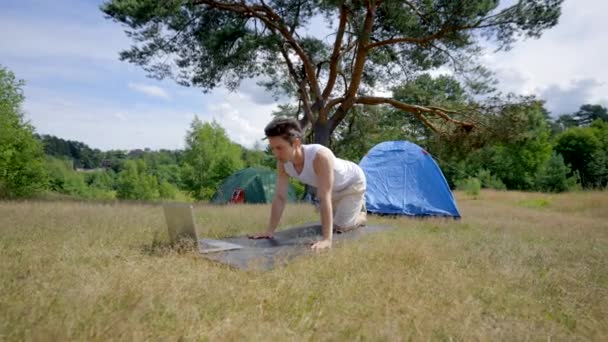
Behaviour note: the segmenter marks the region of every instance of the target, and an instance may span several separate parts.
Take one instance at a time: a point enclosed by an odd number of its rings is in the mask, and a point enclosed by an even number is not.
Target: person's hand
[[[273,237],[273,233],[271,232],[263,232],[261,233],[260,233],[249,235],[248,236],[249,239],[272,239]]]
[[[319,250],[328,249],[332,247],[332,241],[330,240],[320,240],[313,244],[311,247],[313,250]]]

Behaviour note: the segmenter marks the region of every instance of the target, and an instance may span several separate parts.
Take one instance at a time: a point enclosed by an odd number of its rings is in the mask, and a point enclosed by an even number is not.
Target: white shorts
[[[355,226],[358,218],[365,206],[365,200],[366,182],[362,180],[338,192],[333,192],[332,195],[333,220],[334,226],[341,228],[351,228]]]

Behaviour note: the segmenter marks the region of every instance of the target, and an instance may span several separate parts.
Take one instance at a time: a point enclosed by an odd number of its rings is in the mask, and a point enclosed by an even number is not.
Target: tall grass
[[[395,225],[397,229],[338,245],[330,251],[299,259],[288,265],[269,272],[243,272],[203,259],[196,251],[168,249],[164,218],[160,205],[57,202],[0,202],[0,340],[303,340],[606,340],[608,335],[608,192],[587,192],[552,195],[528,193],[483,191],[476,201],[461,193],[455,194],[464,219],[458,221],[435,219],[372,219],[373,223]],[[201,205],[194,208],[199,230],[214,238],[264,230],[270,208],[265,205],[212,207]],[[285,212],[283,227],[318,219],[312,207],[291,204]],[[524,205],[542,201],[543,205]]]

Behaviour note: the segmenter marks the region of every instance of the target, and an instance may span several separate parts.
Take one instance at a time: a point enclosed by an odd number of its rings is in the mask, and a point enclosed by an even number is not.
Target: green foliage
[[[274,168],[274,158],[258,146],[252,150],[247,149],[230,142],[222,128],[216,123],[204,125],[199,121],[196,125],[198,134],[191,134],[191,148],[186,162],[186,152],[180,151],[137,149],[129,151],[103,151],[91,150],[104,168],[75,171],[75,165],[83,162],[82,151],[89,149],[85,144],[50,136],[38,137],[47,143],[48,153],[63,156],[59,158],[49,156],[44,165],[49,174],[49,189],[56,194],[77,198],[154,200],[159,199],[170,199],[190,202],[194,199],[188,194],[193,194],[182,177],[189,182],[195,181],[194,176],[201,170],[205,171],[201,179],[205,181],[204,187],[198,188],[198,199],[211,197],[216,188],[215,184],[245,165],[244,158],[249,166],[265,166]],[[193,165],[187,161],[201,162]],[[184,188],[189,193],[183,193]]]
[[[393,98],[402,102],[414,105],[425,106],[435,106],[445,108],[449,108],[454,111],[461,111],[465,110],[470,100],[469,96],[458,80],[451,76],[441,75],[434,78],[428,74],[423,74],[412,81],[403,84],[393,89]],[[398,111],[400,116],[405,118],[396,122],[405,122],[413,130],[410,134],[414,136],[427,136],[431,133],[427,127],[418,119],[415,116]],[[420,113],[424,115],[428,113]]]
[[[46,155],[62,158],[67,158],[73,160],[75,168],[79,168],[90,169],[99,168],[101,164],[101,151],[96,149],[94,150],[82,142],[66,140],[50,135],[38,136],[44,147],[44,151]]]
[[[84,174],[86,184],[90,187],[93,188],[108,191],[114,190],[115,185],[116,181],[116,175],[110,168],[109,170],[97,171],[92,172],[88,172]]]
[[[145,161],[146,165],[146,172],[158,179],[159,185],[163,182],[167,182],[175,188],[183,188],[183,182],[181,178],[181,169],[179,165],[183,158],[183,151],[171,151],[167,150],[153,151],[146,149],[133,151],[127,154],[127,157],[132,160],[136,160],[141,159]]]
[[[401,132],[399,129],[391,129],[397,125],[388,125],[389,117],[392,113],[385,107],[375,106],[360,106],[352,109],[351,114],[334,132],[331,147],[335,155],[343,159],[349,160],[358,163],[371,147],[383,141],[399,139]]]
[[[427,141],[427,148],[438,160],[450,185],[456,180],[475,175],[484,170],[488,171],[496,180],[500,180],[507,189],[534,190],[536,174],[551,156],[550,129],[546,115],[541,103],[537,101],[516,105],[512,104],[502,109],[505,113],[500,113],[497,118],[486,122],[490,125],[484,128],[489,136],[483,138],[484,143],[479,147],[472,141],[467,138],[457,139],[444,139],[433,137]],[[503,188],[499,183],[486,179],[485,182],[491,182],[498,188]],[[513,132],[494,133],[505,129]],[[516,130],[510,123],[514,119]],[[510,139],[502,138],[510,135]]]
[[[242,159],[246,167],[261,167],[265,166],[266,155],[265,155],[264,151],[260,150],[251,150],[244,148],[242,150]]]
[[[256,167],[272,169],[276,169],[276,160],[269,149],[269,148],[264,149],[264,147],[259,143],[257,141],[252,150],[242,147],[242,153],[241,157],[244,163],[244,167]]]
[[[358,106],[351,109],[348,117],[338,126],[333,135],[332,147],[338,156],[355,161],[359,161],[371,147],[383,141],[396,140],[407,140],[418,144],[429,149],[433,149],[439,145],[446,146],[445,142],[441,141],[434,145],[431,141],[435,138],[435,134],[414,115],[386,106]],[[434,78],[428,74],[423,74],[410,81],[393,88],[393,99],[413,105],[422,106],[432,105],[452,109],[456,111],[465,109],[469,106],[470,96],[458,80],[450,76],[441,75]],[[420,115],[430,115],[430,113],[421,112]],[[446,153],[447,156],[453,153]]]
[[[571,172],[570,168],[565,164],[562,156],[554,153],[537,174],[536,179],[536,189],[548,192],[563,192],[574,188],[577,181],[576,177],[570,176]]]
[[[203,123],[196,117],[193,121],[186,138],[186,148],[184,154],[184,164],[182,168],[182,177],[186,190],[195,198],[201,200],[211,198],[217,187],[222,180],[238,170],[244,168],[244,163],[241,157],[241,147],[230,141],[224,129],[218,124],[215,121],[211,123]]]
[[[601,188],[608,188],[608,121],[600,120],[595,120],[590,127],[591,130],[598,140],[599,144],[599,148],[592,155],[592,160],[589,165],[590,180],[589,181],[592,187]]]
[[[572,171],[577,171],[580,175],[583,187],[589,187],[593,185],[594,173],[591,167],[594,156],[602,146],[600,141],[591,128],[587,128],[575,127],[564,132],[559,135],[556,140],[555,151],[563,156],[564,162],[569,165]]]
[[[45,163],[45,167],[49,175],[49,190],[61,194],[67,195],[73,198],[97,199],[108,200],[113,199],[117,196],[113,189],[114,179],[112,171],[100,171],[83,173],[73,169],[73,161],[47,156]]]
[[[117,198],[121,199],[140,200],[153,200],[159,198],[158,181],[154,176],[147,174],[145,161],[140,159],[135,161],[131,160],[127,160],[124,164],[123,170],[118,174],[117,191]]]
[[[47,177],[43,165],[44,156],[42,146],[34,135],[34,129],[29,123],[25,121],[21,109],[21,105],[24,99],[22,92],[23,81],[17,80],[12,72],[0,65],[0,198],[11,198],[28,197],[44,189],[47,184]]]
[[[608,147],[608,121],[599,120],[595,120],[591,125],[590,127],[593,133],[598,139],[600,144],[603,149]]]
[[[48,171],[49,177],[50,190],[64,194],[79,197],[86,197],[88,194],[88,189],[83,175],[75,171],[72,164],[72,161],[51,157],[47,157],[45,167]]]
[[[445,177],[448,184],[451,189],[456,189],[456,182],[458,181],[474,175],[477,171],[478,166],[477,164],[473,164],[462,158],[450,158],[446,157],[446,159],[435,159]],[[437,156],[432,156],[435,158]]]
[[[296,179],[290,177],[290,183],[293,187],[295,191],[297,201],[303,198],[305,193],[306,189],[305,185]]]
[[[546,119],[544,111],[539,101],[525,106],[520,106],[516,109],[520,118],[524,123],[522,132],[516,137],[510,141],[497,144],[486,149],[486,154],[488,165],[488,169],[502,180],[509,189],[530,190],[534,188],[535,175],[551,155],[550,128]]]
[[[370,1],[313,1],[287,0],[262,2],[240,1],[194,1],[108,0],[100,8],[108,17],[127,27],[128,36],[135,42],[130,49],[122,52],[120,58],[140,66],[155,78],[171,77],[180,84],[196,86],[208,91],[223,84],[235,90],[243,79],[263,76],[265,87],[278,93],[285,93],[300,101],[296,115],[306,107],[305,121],[312,124],[315,142],[329,145],[330,134],[349,116],[358,96],[371,93],[375,85],[394,86],[425,71],[445,66],[457,70],[457,74],[482,75],[475,57],[479,55],[478,41],[484,37],[501,48],[509,48],[519,37],[539,37],[543,31],[554,26],[559,19],[562,0],[524,1],[499,7],[500,1],[479,0],[457,1],[418,1],[414,4],[404,4],[402,0]],[[306,33],[313,18],[324,20],[332,31],[324,37],[314,37]],[[478,93],[487,91],[488,85],[470,77],[469,87]],[[335,24],[342,15],[344,25]],[[336,104],[340,105],[331,118]],[[369,25],[364,25],[369,17]]]
[[[588,126],[592,124],[596,120],[608,122],[608,109],[600,105],[584,104],[586,105],[582,105],[578,111],[572,114],[572,119],[576,122],[577,126]]]
[[[608,123],[608,109],[599,104],[583,104],[577,112],[570,114],[564,114],[559,116],[555,123],[557,132],[562,132],[570,128],[577,127],[586,127],[591,125],[595,122],[601,122]]]
[[[468,178],[461,180],[457,181],[456,184],[456,188],[459,190],[463,191],[468,195],[472,196],[476,196],[479,195],[481,188],[481,183],[479,179],[472,177],[468,177]]]
[[[302,31],[315,14],[322,13],[328,22],[337,16],[342,5],[347,6],[348,24],[343,44],[360,36],[367,8],[365,2],[307,1],[275,1],[267,3],[268,8],[280,15],[282,19],[270,18],[266,21],[258,18],[267,15],[263,10],[256,16],[247,15],[246,2],[220,7],[218,0],[206,5],[177,1],[127,0],[112,0],[104,3],[100,8],[108,17],[129,27],[131,38],[138,44],[121,54],[121,58],[142,66],[156,77],[174,76],[180,83],[196,85],[209,90],[223,82],[233,88],[241,79],[264,74],[277,81],[275,87],[285,85],[276,79],[283,71],[284,61],[280,53],[284,46],[286,32]],[[555,25],[560,14],[561,0],[528,1],[509,7],[497,14],[498,1],[424,1],[410,7],[397,0],[380,2],[371,34],[372,42],[398,37],[420,38],[430,36],[443,27],[450,28],[450,32],[432,40],[435,44],[452,51],[466,51],[480,35],[491,37],[502,47],[509,47],[518,36],[539,37],[542,31]],[[370,51],[368,58],[369,69],[378,71],[374,77],[371,72],[365,74],[364,82],[369,85],[393,76],[391,69],[401,65],[411,69],[428,69],[448,63],[448,56],[424,44],[395,43]],[[318,62],[327,61],[333,44],[305,35],[293,35],[294,40],[312,63],[326,70],[328,66]],[[353,51],[345,51],[342,61],[345,65],[351,61]],[[158,56],[172,55],[179,70],[172,70],[172,62]]]
[[[565,115],[560,115],[556,121],[555,120],[556,127],[555,131],[557,132],[561,132],[570,128],[578,126],[578,122],[577,121],[573,116],[568,114],[563,114]]]
[[[109,150],[111,151],[102,152],[101,161],[101,166],[105,168],[109,168],[116,173],[120,172],[123,163],[127,158],[127,154],[125,151],[117,150]]]
[[[507,190],[506,185],[495,175],[494,175],[489,171],[484,169],[480,169],[475,177],[480,180],[481,186],[482,188],[486,188],[498,190]]]
[[[167,181],[165,180],[164,180],[159,183],[159,197],[165,199],[174,199],[177,197],[179,190],[173,185]]]

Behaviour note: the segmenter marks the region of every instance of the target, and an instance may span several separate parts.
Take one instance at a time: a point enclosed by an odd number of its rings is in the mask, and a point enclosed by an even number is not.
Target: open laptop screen
[[[198,239],[194,221],[192,205],[184,203],[164,203],[163,208],[167,223],[170,242],[174,243],[182,239],[189,239],[197,242],[200,253],[208,253],[224,251],[237,249],[241,249],[242,246],[224,241],[209,239]]]
[[[171,243],[174,243],[181,239],[190,239],[196,241],[197,237],[195,227],[192,211],[192,207],[190,204],[182,203],[165,203],[163,207],[168,229],[169,237]]]

